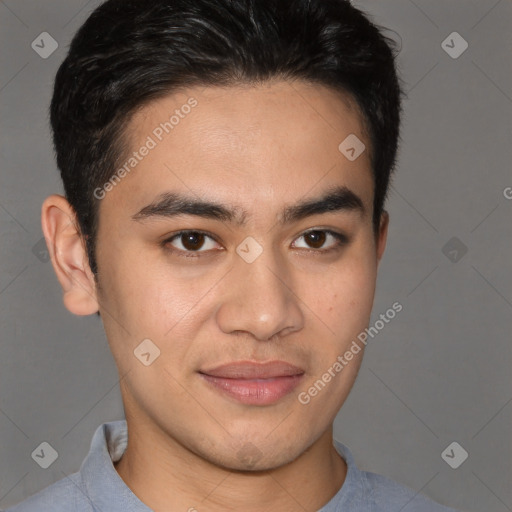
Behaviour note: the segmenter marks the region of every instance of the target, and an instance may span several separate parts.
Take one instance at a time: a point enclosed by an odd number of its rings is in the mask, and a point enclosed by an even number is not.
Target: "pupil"
[[[182,235],[182,243],[185,248],[189,250],[195,250],[200,249],[204,242],[204,235],[200,233],[191,233]]]
[[[307,234],[306,237],[309,237],[307,242],[315,248],[319,248],[325,243],[326,235],[324,232],[318,231],[312,231]]]

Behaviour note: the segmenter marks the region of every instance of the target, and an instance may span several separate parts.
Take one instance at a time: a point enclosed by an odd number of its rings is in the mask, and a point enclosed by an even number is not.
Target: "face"
[[[368,324],[373,300],[377,266],[385,241],[385,225],[377,236],[372,227],[373,185],[368,148],[353,161],[337,148],[351,133],[370,148],[357,108],[348,98],[315,84],[276,82],[258,86],[193,89],[152,102],[131,118],[127,132],[131,148],[126,169],[101,192],[97,246],[99,309],[119,372],[127,419],[175,442],[208,461],[232,469],[262,469],[276,467],[295,459],[329,430],[354,381],[361,362],[362,349],[340,370],[333,368]]]

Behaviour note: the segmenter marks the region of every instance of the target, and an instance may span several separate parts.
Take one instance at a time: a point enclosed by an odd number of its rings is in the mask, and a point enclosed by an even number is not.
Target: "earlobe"
[[[387,211],[383,211],[381,215],[380,223],[379,228],[379,232],[377,238],[377,260],[380,262],[385,250],[386,246],[388,230],[389,222],[389,215]]]
[[[65,307],[72,313],[78,315],[88,315],[96,313],[98,309],[96,286],[93,273],[90,269],[83,239],[81,235],[73,208],[63,196],[57,195],[51,195],[43,202],[41,215],[42,227],[51,258],[52,264],[63,290],[63,299]]]

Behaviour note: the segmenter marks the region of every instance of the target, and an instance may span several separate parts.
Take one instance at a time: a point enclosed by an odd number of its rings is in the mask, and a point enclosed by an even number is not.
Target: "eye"
[[[329,230],[323,230],[315,229],[307,232],[300,236],[297,240],[304,239],[304,241],[307,245],[298,248],[312,249],[317,252],[323,253],[338,249],[345,245],[348,242],[348,238],[343,234]],[[330,238],[331,244],[326,248],[321,249]]]
[[[162,242],[162,246],[171,252],[176,253],[180,256],[189,257],[199,257],[200,253],[204,253],[218,249],[218,245],[213,236],[201,231],[187,230],[183,230],[173,235]],[[305,245],[299,246],[296,241],[293,245],[294,248],[307,249],[319,253],[326,253],[337,250],[349,242],[348,237],[343,234],[330,230],[314,229],[306,232],[295,240],[304,240]],[[332,242],[325,247],[326,242]]]
[[[213,238],[213,237],[204,232],[198,231],[182,231],[163,241],[163,245],[168,248],[172,246],[170,250],[174,252],[191,253],[205,252],[214,249],[217,243]]]

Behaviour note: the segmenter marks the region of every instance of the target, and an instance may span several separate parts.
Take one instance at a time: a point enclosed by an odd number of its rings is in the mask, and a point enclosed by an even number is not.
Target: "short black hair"
[[[319,84],[350,95],[358,106],[371,141],[371,158],[374,183],[374,229],[378,228],[388,189],[390,175],[395,165],[399,136],[402,91],[396,65],[397,50],[395,42],[363,12],[344,0],[108,0],[95,9],[73,38],[68,54],[57,72],[50,111],[55,151],[67,198],[76,214],[79,229],[85,241],[91,269],[96,276],[95,244],[98,221],[98,201],[93,191],[111,178],[127,147],[125,129],[134,112],[149,102],[189,86],[227,86],[239,84],[256,84],[274,79],[297,80]]]

